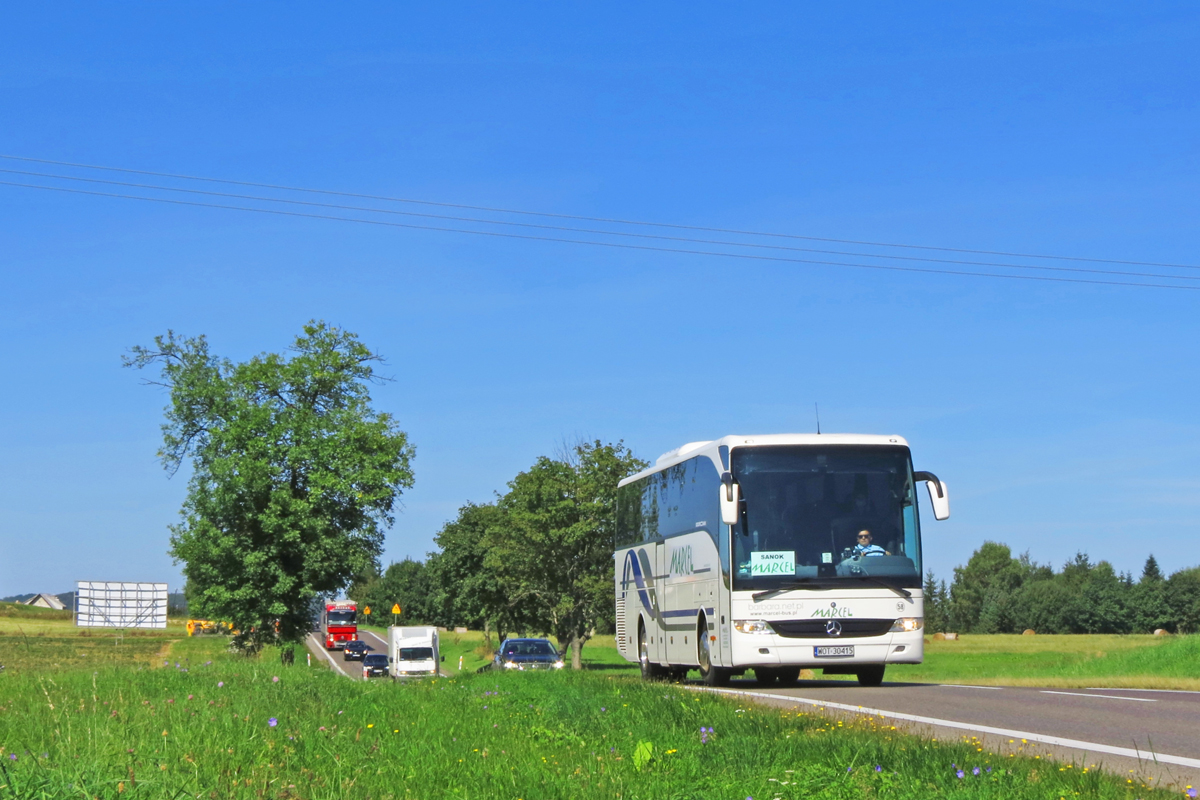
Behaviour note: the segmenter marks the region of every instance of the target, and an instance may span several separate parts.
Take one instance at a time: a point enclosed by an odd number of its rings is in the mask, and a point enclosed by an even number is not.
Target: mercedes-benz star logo
[[[826,622],[825,629],[827,635],[834,637],[839,636],[842,632],[842,624],[837,620],[830,620]]]

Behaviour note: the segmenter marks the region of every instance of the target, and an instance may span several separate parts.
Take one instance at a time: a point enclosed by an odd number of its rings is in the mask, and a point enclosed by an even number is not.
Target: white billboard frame
[[[79,627],[124,628],[167,628],[168,583],[105,581],[77,581],[75,596],[75,625]]]

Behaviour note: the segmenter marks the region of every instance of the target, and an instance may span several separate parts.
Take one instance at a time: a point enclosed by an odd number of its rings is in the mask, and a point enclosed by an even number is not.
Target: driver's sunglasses
[[[860,539],[864,539],[869,538],[871,537],[868,535],[860,535],[856,538]]]

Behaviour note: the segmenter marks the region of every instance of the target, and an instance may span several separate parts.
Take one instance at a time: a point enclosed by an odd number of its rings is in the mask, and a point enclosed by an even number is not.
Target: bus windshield
[[[336,626],[341,625],[354,625],[356,622],[356,611],[352,609],[336,609],[327,611],[327,624]]]
[[[919,587],[921,574],[920,538],[909,450],[902,446],[785,446],[738,447],[732,451],[732,471],[741,491],[740,522],[732,529],[733,589],[776,589],[786,584],[810,582],[817,585],[884,582],[897,587]]]

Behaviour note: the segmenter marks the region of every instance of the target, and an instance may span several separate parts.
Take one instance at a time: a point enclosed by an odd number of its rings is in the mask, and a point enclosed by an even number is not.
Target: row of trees
[[[613,627],[611,567],[616,486],[621,478],[645,466],[621,443],[581,442],[554,458],[543,457],[513,479],[494,503],[466,506],[437,536],[438,551],[425,562],[407,560],[378,573],[384,536],[401,493],[412,485],[414,449],[391,416],[373,409],[369,387],[384,380],[375,370],[382,360],[351,332],[313,320],[285,353],[265,353],[239,363],[211,354],[206,337],[159,336],[150,347],[134,347],[123,362],[134,369],[157,368],[159,378],[146,381],[170,391],[159,458],[171,474],[187,464],[191,473],[180,522],[172,528],[170,555],[183,564],[189,606],[196,615],[230,622],[240,632],[234,644],[251,654],[269,642],[299,643],[309,629],[314,602],[352,585],[351,595],[385,619],[394,604],[401,604],[404,621],[481,627],[486,630],[548,632],[570,646],[573,666],[580,667],[580,649],[595,632]]]
[[[1106,560],[1093,563],[1085,553],[1079,553],[1056,572],[1051,566],[1034,563],[1028,553],[1015,558],[1007,545],[985,541],[964,566],[956,567],[950,587],[929,572],[924,584],[926,630],[986,633],[1018,633],[1028,629],[1041,633],[1149,633],[1161,628],[1173,633],[1200,633],[1200,566],[1182,570],[1164,577],[1153,555],[1149,556],[1138,581],[1130,573],[1118,574]]]
[[[594,441],[576,444],[557,457],[542,457],[508,483],[506,491],[490,504],[468,504],[435,536],[438,549],[423,562],[408,559],[391,565],[383,574],[371,570],[355,581],[348,594],[361,605],[378,609],[386,617],[394,603],[401,606],[404,622],[450,626],[463,625],[502,637],[507,632],[550,633],[569,647],[573,668],[581,668],[581,648],[596,633],[613,629],[612,559],[616,485],[620,479],[646,466],[621,443]]]

